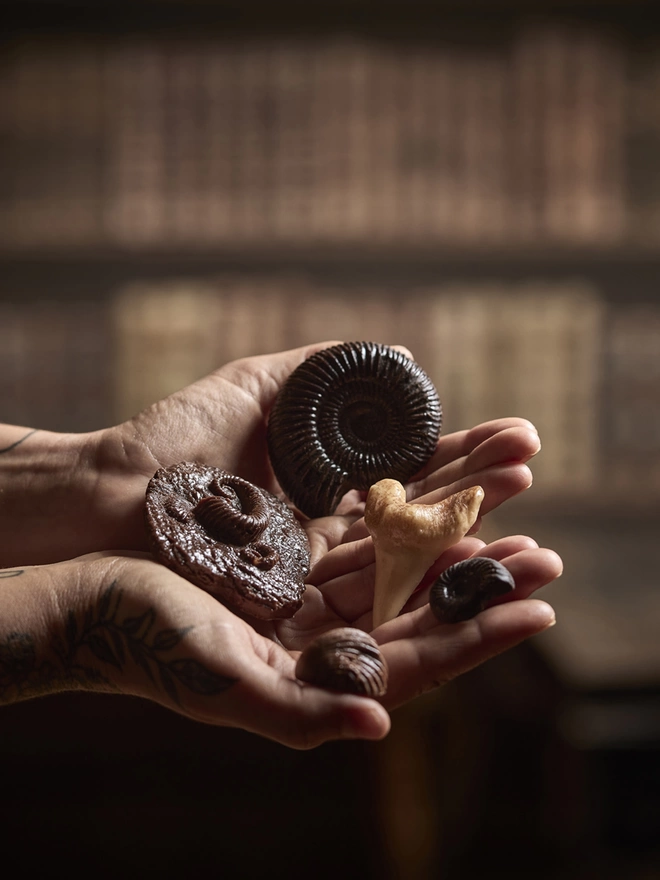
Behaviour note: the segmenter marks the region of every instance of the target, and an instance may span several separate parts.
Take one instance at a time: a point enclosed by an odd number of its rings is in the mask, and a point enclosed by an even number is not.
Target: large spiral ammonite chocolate
[[[434,614],[441,623],[456,623],[470,619],[485,609],[492,600],[514,589],[515,581],[508,569],[501,562],[485,557],[472,557],[448,567],[430,586],[429,603]]]
[[[309,544],[305,533],[289,508],[274,496],[243,479],[219,469],[187,462],[158,470],[148,484],[146,496],[146,523],[149,545],[156,560],[213,595],[229,607],[254,617],[265,619],[290,617],[300,608],[310,561]]]
[[[315,517],[331,514],[344,494],[351,489],[366,489],[386,476],[404,483],[426,463],[435,450],[441,427],[442,410],[436,389],[427,374],[416,363],[390,347],[372,342],[350,342],[327,348],[310,357],[293,372],[278,394],[268,421],[268,449],[274,473],[287,496],[306,516]]]

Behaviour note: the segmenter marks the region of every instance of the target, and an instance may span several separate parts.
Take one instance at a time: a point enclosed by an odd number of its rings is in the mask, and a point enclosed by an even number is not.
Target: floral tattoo
[[[123,593],[115,580],[104,592],[97,607],[87,610],[81,618],[69,611],[63,635],[56,637],[52,646],[53,658],[38,661],[35,640],[30,633],[11,632],[0,640],[0,703],[63,690],[84,689],[92,686],[97,690],[117,690],[102,670],[109,666],[122,671],[130,658],[153,684],[160,687],[176,705],[181,706],[180,692],[187,690],[201,696],[215,696],[229,689],[237,680],[213,672],[195,659],[187,657],[167,658],[170,653],[193,627],[157,629],[155,609],[149,608],[137,616],[126,616],[121,612]],[[0,577],[20,576],[22,570],[0,572]]]

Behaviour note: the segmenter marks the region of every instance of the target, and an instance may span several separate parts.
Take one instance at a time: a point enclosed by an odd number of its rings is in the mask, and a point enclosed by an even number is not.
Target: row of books
[[[478,45],[378,42],[364,38],[188,40],[148,38],[88,40],[85,43],[24,38],[6,53],[0,65],[0,131],[5,165],[10,170],[0,192],[0,231],[4,248],[115,244],[127,248],[274,242],[519,244],[531,241],[606,245],[649,225],[640,221],[632,195],[644,115],[630,112],[650,92],[648,110],[659,128],[660,51],[633,76],[624,39],[597,31],[555,25],[522,27],[512,36]],[[658,171],[658,150],[647,150],[645,172]],[[640,188],[642,220],[648,219],[647,190]]]
[[[99,300],[58,302],[46,299],[34,301],[21,300],[14,301],[0,300],[0,422],[44,428],[56,431],[84,431],[111,425],[114,360],[114,337],[108,305]]]
[[[107,300],[64,303],[0,303],[0,397],[3,421],[62,430],[89,430],[124,420],[148,405],[236,358],[278,351],[322,340],[368,339],[407,346],[437,384],[444,408],[445,433],[508,415],[523,416],[536,424],[543,438],[543,451],[533,463],[536,495],[589,492],[597,488],[620,489],[639,484],[660,488],[660,420],[656,403],[660,393],[660,358],[657,347],[660,305],[617,309],[584,282],[458,285],[423,288],[368,288],[360,284],[334,287],[305,276],[284,276],[269,280],[232,275],[216,279],[129,284]]]

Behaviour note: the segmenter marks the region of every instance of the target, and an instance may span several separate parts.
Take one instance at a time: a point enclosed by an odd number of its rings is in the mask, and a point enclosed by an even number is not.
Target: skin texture
[[[512,570],[518,586],[512,599],[454,626],[439,625],[428,608],[428,589],[417,590],[400,616],[373,631],[390,667],[388,693],[379,700],[330,692],[296,681],[294,671],[299,652],[316,635],[344,624],[371,631],[374,579],[374,548],[363,521],[364,493],[349,493],[333,516],[303,522],[312,549],[312,568],[302,610],[291,620],[269,622],[244,619],[148,557],[143,521],[144,491],[156,469],[185,459],[223,468],[279,494],[266,454],[265,418],[281,383],[302,360],[323,344],[235,362],[147,409],[122,425],[86,435],[63,435],[11,426],[0,427],[0,625],[0,703],[74,688],[141,695],[201,722],[244,728],[296,748],[309,748],[335,738],[382,738],[390,728],[389,710],[443,683],[553,624],[553,609],[530,595],[561,573],[561,562],[553,551],[538,548],[532,538],[511,536],[486,547],[475,535],[465,537],[435,562],[427,583],[446,566],[476,553],[499,559]],[[534,427],[523,419],[503,419],[441,438],[430,462],[406,487],[407,498],[433,503],[475,483],[485,488],[481,516],[532,484],[527,462],[541,448]]]

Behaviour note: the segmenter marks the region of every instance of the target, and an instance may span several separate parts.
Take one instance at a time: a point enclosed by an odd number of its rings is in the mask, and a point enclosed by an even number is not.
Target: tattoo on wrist
[[[14,577],[22,575],[25,571],[16,569],[14,570],[0,570],[0,579]]]
[[[0,454],[8,452],[16,448],[28,438],[37,432],[38,429],[32,429],[26,434],[18,440],[8,446],[4,448],[0,449]]]
[[[215,696],[229,689],[238,679],[216,674],[192,657],[167,658],[167,654],[176,647],[193,627],[156,629],[156,611],[151,607],[138,616],[123,616],[120,612],[124,593],[114,582],[104,592],[96,608],[87,610],[80,620],[72,611],[68,615],[63,636],[58,636],[52,646],[56,662],[47,659],[37,663],[35,640],[29,633],[11,633],[0,642],[0,703],[58,691],[76,689],[119,690],[102,670],[109,665],[122,672],[129,658],[140,668],[153,684],[160,687],[177,706],[181,706],[180,691],[187,690],[202,696]]]

